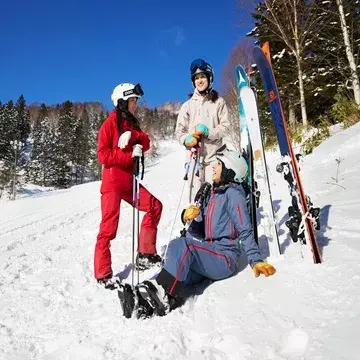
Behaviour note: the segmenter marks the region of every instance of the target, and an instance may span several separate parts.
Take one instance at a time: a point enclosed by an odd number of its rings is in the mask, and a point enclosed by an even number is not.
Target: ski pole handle
[[[202,204],[204,200],[211,188],[211,184],[206,182],[205,182],[199,190],[195,198],[195,206],[201,208]],[[181,218],[185,226],[181,232],[181,236],[185,236],[182,234],[185,234],[188,228],[191,224],[193,220],[186,222],[183,221],[183,215],[185,211],[185,209],[184,208],[182,215],[181,213]]]
[[[133,160],[134,165],[133,169],[133,173],[136,178],[139,174],[140,170],[140,158],[138,157],[134,157]]]
[[[190,168],[191,163],[193,155],[193,153],[191,149],[190,154],[189,160],[185,165],[185,174],[183,180],[188,180],[188,175]]]

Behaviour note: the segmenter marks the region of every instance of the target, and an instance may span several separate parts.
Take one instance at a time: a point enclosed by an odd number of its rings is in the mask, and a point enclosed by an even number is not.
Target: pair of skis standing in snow
[[[322,261],[315,230],[320,229],[320,208],[314,208],[310,198],[306,196],[303,188],[296,156],[293,150],[274,75],[272,68],[269,48],[269,44],[265,43],[262,48],[255,47],[253,53],[254,59],[262,79],[276,132],[282,160],[275,170],[282,173],[288,185],[291,198],[291,205],[288,209],[289,218],[286,222],[291,237],[294,242],[300,241],[301,244],[307,244],[315,264],[322,263]],[[240,117],[244,117],[244,127],[243,132],[248,140],[247,144],[249,150],[251,162],[255,165],[255,174],[252,174],[253,179],[258,179],[263,181],[264,192],[262,196],[263,207],[268,226],[265,231],[268,239],[270,256],[280,256],[280,249],[273,207],[264,151],[261,136],[255,94],[249,86],[245,71],[240,65],[236,70],[239,97]],[[255,206],[253,200],[250,206]]]

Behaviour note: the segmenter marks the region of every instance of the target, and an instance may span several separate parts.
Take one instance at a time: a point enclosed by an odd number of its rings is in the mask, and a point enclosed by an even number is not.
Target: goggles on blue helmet
[[[197,70],[200,70],[202,72],[206,73],[213,74],[213,70],[211,66],[206,62],[202,59],[198,58],[200,59],[196,59],[191,63],[190,68],[191,76],[195,75],[197,72]]]

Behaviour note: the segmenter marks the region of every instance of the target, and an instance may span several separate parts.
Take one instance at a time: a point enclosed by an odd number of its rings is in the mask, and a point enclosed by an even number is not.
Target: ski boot
[[[293,206],[290,206],[288,209],[289,218],[285,223],[285,225],[289,228],[291,239],[292,237],[293,242],[297,242],[300,239],[302,239],[301,234],[298,234],[299,228],[301,221],[301,216],[299,212],[296,212]]]
[[[319,207],[315,208],[314,209],[313,204],[309,197],[307,197],[307,202],[309,210],[310,216],[311,214],[311,219],[315,229],[318,230],[320,230],[320,209]]]
[[[261,193],[258,189],[258,184],[255,180],[254,183],[254,194],[255,196],[256,208],[258,208],[260,203],[260,199]]]
[[[137,257],[136,263],[135,268],[136,266],[136,270],[143,271],[151,268],[155,266],[161,266],[162,262],[162,258],[157,254],[147,254],[139,253]]]
[[[118,296],[123,313],[124,318],[131,318],[133,312],[135,307],[135,295],[130,284],[124,283],[126,284],[119,283],[117,288],[118,292]]]
[[[138,301],[138,306],[136,310],[138,319],[142,319],[150,317],[154,315],[161,316],[165,316],[168,312],[168,308],[165,298],[166,297],[164,289],[156,283],[156,285],[151,281],[147,280],[142,283],[138,284],[135,288],[136,294]]]
[[[134,312],[135,312],[137,320],[138,319],[146,319],[152,317],[154,314],[154,309],[147,300],[143,298],[138,289],[136,287],[135,291],[136,303]]]
[[[310,208],[309,212],[311,215],[313,221],[314,227],[316,230],[320,230],[321,225],[320,224],[320,208]]]
[[[97,282],[101,285],[106,289],[110,290],[114,290],[117,288],[117,284],[121,281],[116,277],[111,274],[107,276],[106,276],[103,278],[97,280]]]

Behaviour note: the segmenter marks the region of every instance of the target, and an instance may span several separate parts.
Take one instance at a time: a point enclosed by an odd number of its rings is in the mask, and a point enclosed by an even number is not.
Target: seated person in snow
[[[227,149],[225,144],[216,153],[216,161],[213,166],[213,185],[206,183],[200,189],[196,197],[199,201],[185,209],[182,214],[183,223],[190,223],[186,233],[181,237],[175,239],[170,242],[165,261],[161,271],[151,279],[135,286],[135,293],[138,299],[137,318],[146,317],[153,315],[164,315],[168,312],[183,304],[189,294],[188,289],[192,288],[206,279],[215,280],[221,280],[232,276],[239,271],[238,266],[240,258],[244,251],[256,277],[263,273],[266,277],[274,274],[276,270],[272,265],[263,261],[253,235],[253,231],[246,203],[245,192],[241,184],[246,178],[248,169],[245,159],[235,151]]]

